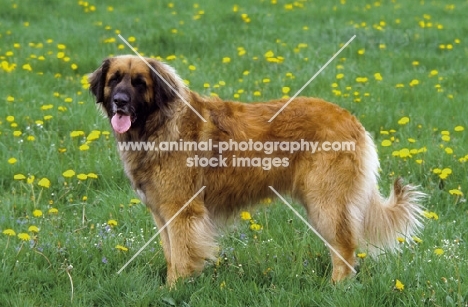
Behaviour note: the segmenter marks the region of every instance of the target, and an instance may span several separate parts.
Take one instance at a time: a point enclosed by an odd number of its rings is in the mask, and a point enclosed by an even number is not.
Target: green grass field
[[[468,25],[465,21],[468,3],[462,0],[444,1],[305,1],[258,0],[179,2],[138,0],[107,5],[104,1],[0,0],[0,287],[0,306],[468,306],[468,241],[467,172],[468,150],[467,87]],[[203,94],[250,102],[294,95],[346,41],[356,34],[355,39],[300,95],[320,97],[334,102],[355,114],[374,137],[381,161],[381,189],[384,194],[397,175],[421,187],[428,197],[425,201],[424,228],[415,243],[401,242],[401,253],[382,256],[378,261],[361,254],[357,276],[335,286],[330,283],[331,264],[326,246],[285,206],[275,200],[250,213],[252,219],[237,219],[235,225],[221,235],[219,261],[208,265],[201,276],[180,282],[174,291],[165,287],[165,263],[159,241],[152,243],[119,275],[115,274],[157,230],[146,208],[139,202],[123,172],[109,123],[97,110],[87,88],[86,78],[107,56],[132,53],[116,35],[121,34],[144,55],[160,57],[174,67],[192,89]]]

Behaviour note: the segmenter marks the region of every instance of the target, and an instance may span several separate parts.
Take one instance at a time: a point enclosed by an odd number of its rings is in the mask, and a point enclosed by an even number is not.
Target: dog
[[[118,144],[140,143],[166,145],[165,150],[120,149],[119,153],[126,173],[138,195],[150,210],[157,226],[161,231],[161,241],[167,265],[167,283],[172,285],[179,279],[201,272],[207,260],[216,259],[218,249],[215,240],[218,227],[240,211],[278,193],[289,196],[304,206],[310,223],[328,243],[333,267],[331,280],[336,283],[353,274],[355,262],[355,252],[358,247],[368,248],[374,254],[384,250],[396,250],[398,236],[412,237],[422,226],[420,219],[422,193],[415,186],[403,184],[401,179],[395,180],[389,198],[384,198],[377,189],[379,162],[374,143],[370,135],[353,115],[336,105],[317,98],[298,97],[277,114],[288,100],[282,99],[256,103],[243,103],[202,96],[190,90],[172,67],[161,61],[129,55],[106,58],[99,68],[89,76],[90,90],[110,122]],[[347,150],[330,150],[330,144],[341,144],[355,144]],[[306,144],[325,144],[313,153]],[[182,211],[181,209],[195,194],[196,196]],[[168,145],[173,146],[172,150],[167,150]]]

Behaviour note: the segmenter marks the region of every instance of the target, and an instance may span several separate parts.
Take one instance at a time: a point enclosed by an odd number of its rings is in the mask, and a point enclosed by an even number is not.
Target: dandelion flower
[[[37,209],[33,211],[33,216],[35,217],[39,217],[43,216],[43,214],[41,210]]]
[[[250,225],[250,229],[254,231],[258,231],[262,229],[262,226],[256,223],[253,223]]]
[[[457,126],[453,129],[458,132],[464,131],[464,127],[462,126]]]
[[[381,146],[386,147],[391,146],[392,144],[392,142],[390,140],[386,139],[387,140],[383,140],[381,143]]]
[[[43,179],[39,180],[38,185],[45,188],[49,188],[51,183],[50,184],[50,180],[46,178],[41,178]]]
[[[23,180],[27,178],[22,174],[15,174],[14,177],[15,180]]]
[[[87,179],[88,176],[86,174],[82,173],[81,173],[77,175],[77,177],[79,180],[83,180],[83,181]]]
[[[368,255],[365,253],[358,253],[357,256],[359,258],[363,259]]]
[[[16,236],[16,234],[14,230],[12,229],[4,229],[2,233],[9,236]]]
[[[74,176],[75,175],[75,171],[70,169],[71,170],[68,170],[62,173],[63,177],[68,178],[70,178]]]
[[[80,152],[81,151],[85,151],[89,150],[89,145],[85,144],[81,145],[79,147]]]
[[[240,215],[242,220],[251,220],[251,216],[249,212],[245,211],[242,211]]]
[[[114,226],[118,226],[116,225],[118,224],[116,220],[112,219],[108,220],[107,224],[112,227]]]
[[[93,173],[88,173],[87,176],[88,178],[97,179],[98,178],[97,174]]]
[[[50,208],[48,211],[49,214],[57,214],[58,213],[58,209],[56,208]]]
[[[434,250],[434,253],[439,256],[444,254],[444,250],[440,248],[438,248]]]
[[[459,189],[451,189],[450,191],[449,189],[449,193],[452,195],[463,196],[462,190],[461,192]]]
[[[434,212],[424,211],[423,210],[422,215],[425,217],[429,219],[439,220],[437,219],[439,218],[438,215]]]
[[[121,251],[127,252],[128,250],[128,248],[124,246],[120,245],[116,245],[115,248]]]
[[[19,233],[18,236],[18,238],[24,241],[29,241],[31,238],[29,234],[25,233]]]
[[[8,163],[11,164],[15,164],[17,161],[17,159],[13,157],[9,159],[8,158]]]
[[[398,121],[399,126],[400,125],[404,125],[408,123],[409,123],[410,120],[409,117],[405,117],[407,116],[403,117]]]
[[[404,289],[404,285],[401,281],[397,279],[395,283],[395,289],[400,290],[398,291],[403,291]]]
[[[39,228],[37,226],[33,225],[31,225],[30,227],[29,225],[28,231],[30,232],[37,233],[39,232]]]

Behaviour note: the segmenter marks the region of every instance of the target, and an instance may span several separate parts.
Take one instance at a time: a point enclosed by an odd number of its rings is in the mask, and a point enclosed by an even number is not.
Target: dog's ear
[[[150,71],[153,84],[153,100],[156,105],[163,113],[167,113],[169,110],[169,104],[178,97],[177,93],[182,94],[180,90],[183,90],[184,85],[182,81],[173,68],[166,64],[160,62],[153,59],[148,59],[148,63],[152,66],[151,73]]]
[[[100,67],[90,75],[89,74],[88,80],[90,84],[90,90],[92,94],[96,97],[96,103],[100,103],[104,102],[104,89],[106,80],[106,76],[109,68],[110,66],[110,59],[105,59],[107,60],[104,60]]]

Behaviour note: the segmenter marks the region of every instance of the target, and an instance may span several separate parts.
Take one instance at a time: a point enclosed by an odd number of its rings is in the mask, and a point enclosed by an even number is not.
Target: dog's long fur
[[[333,104],[319,99],[302,97],[295,98],[270,124],[268,120],[286,103],[285,99],[248,104],[203,97],[188,89],[172,67],[149,57],[147,62],[196,110],[207,120],[206,124],[138,57],[127,55],[107,59],[90,77],[90,89],[110,119],[117,113],[131,116],[132,124],[127,132],[114,134],[118,142],[132,142],[206,141],[269,141],[286,141],[335,142],[350,141],[355,143],[355,151],[321,151],[314,153],[299,151],[292,154],[278,151],[273,156],[288,159],[289,166],[273,167],[269,170],[257,167],[187,167],[187,159],[197,155],[201,157],[218,157],[218,152],[158,151],[119,151],[127,176],[145,204],[150,208],[157,226],[161,228],[203,185],[207,187],[164,230],[161,235],[167,266],[167,282],[172,285],[179,277],[185,277],[202,270],[206,259],[216,258],[216,221],[224,220],[246,206],[252,205],[265,198],[275,196],[268,186],[273,187],[282,194],[291,196],[305,207],[310,222],[350,265],[355,265],[354,253],[358,245],[368,245],[375,251],[395,248],[397,236],[411,236],[421,227],[419,201],[423,194],[410,185],[403,186],[401,179],[396,180],[389,199],[383,198],[377,188],[379,162],[374,143],[359,121],[347,111]],[[332,252],[332,281],[340,281],[351,273],[350,268]],[[272,156],[260,151],[230,151],[222,154],[228,157],[268,158]],[[116,106],[116,95],[123,95],[129,99],[125,105]]]

